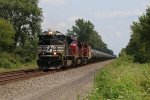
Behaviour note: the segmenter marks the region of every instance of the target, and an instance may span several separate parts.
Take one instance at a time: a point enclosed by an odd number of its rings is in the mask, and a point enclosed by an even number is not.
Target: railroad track
[[[39,70],[38,68],[34,69],[30,69],[24,70],[14,71],[8,72],[0,73],[0,85],[4,85],[9,83],[17,81],[26,80],[33,77],[37,77],[45,75],[52,74],[54,73],[63,71],[75,68],[82,67],[84,66],[78,66],[76,67],[67,67],[60,69],[53,70],[49,70],[45,72],[42,71],[44,70]]]
[[[17,81],[24,80],[28,79],[32,77],[36,77],[48,74],[56,72],[54,71],[43,72],[42,70],[34,69],[29,69],[27,70],[14,71],[8,72],[0,73],[0,85],[4,85],[9,83]]]
[[[55,70],[49,70],[45,72],[43,70],[35,69],[30,69],[24,70],[14,71],[8,72],[0,73],[0,85],[4,85],[9,83],[23,80],[26,80],[33,77],[37,77],[45,75],[52,74],[58,72],[64,71],[70,69],[72,69],[68,67],[68,68],[59,69]]]

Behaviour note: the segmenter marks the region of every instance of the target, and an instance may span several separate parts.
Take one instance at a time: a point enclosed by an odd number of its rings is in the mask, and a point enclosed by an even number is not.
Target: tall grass
[[[110,65],[107,66],[95,76],[94,84],[94,88],[92,92],[89,94],[88,99],[93,100],[150,100],[150,64],[142,64],[132,63],[132,61],[130,59],[126,58],[119,58]]]
[[[37,65],[36,64],[35,60],[28,62],[24,60],[25,59],[19,56],[20,55],[15,55],[11,53],[3,52],[4,53],[0,53],[0,72],[10,71],[15,70],[19,70],[24,69],[33,68]]]

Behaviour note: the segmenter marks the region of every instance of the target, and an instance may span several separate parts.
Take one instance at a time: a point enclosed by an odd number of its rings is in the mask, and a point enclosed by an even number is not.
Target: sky
[[[65,34],[67,31],[67,29],[71,29],[72,25],[75,25],[75,20],[79,19],[77,18],[82,18],[87,21],[87,20],[91,21],[94,25],[95,26],[95,30],[101,35],[103,41],[107,44],[108,48],[114,51],[114,54],[118,55],[118,54],[121,50],[121,49],[126,47],[130,39],[131,32],[130,27],[131,24],[132,26],[133,21],[138,21],[138,17],[142,15],[146,10],[148,5],[150,5],[150,0],[40,0],[39,5],[41,9],[42,7],[43,15],[42,30],[45,31],[49,29],[54,30],[52,31],[57,31],[57,30]]]

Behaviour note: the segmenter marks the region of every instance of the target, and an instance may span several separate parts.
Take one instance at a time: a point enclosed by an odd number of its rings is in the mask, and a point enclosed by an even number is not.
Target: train
[[[64,67],[68,67],[75,66],[85,65],[89,63],[96,62],[103,60],[113,59],[116,57],[113,55],[102,52],[98,50],[92,49],[91,46],[86,43],[85,43],[78,41],[76,37],[74,36],[67,36],[57,31],[46,31],[44,32],[37,37],[39,38],[38,47],[37,64],[39,69],[43,70],[54,69],[59,69]]]

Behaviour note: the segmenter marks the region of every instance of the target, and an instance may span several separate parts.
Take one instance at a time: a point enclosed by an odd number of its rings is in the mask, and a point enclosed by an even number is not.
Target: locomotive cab
[[[39,37],[38,48],[38,57],[37,64],[40,70],[41,69],[54,69],[62,67],[59,65],[61,65],[64,53],[65,45],[66,37],[65,35],[54,32],[43,32],[42,34],[37,37]]]

